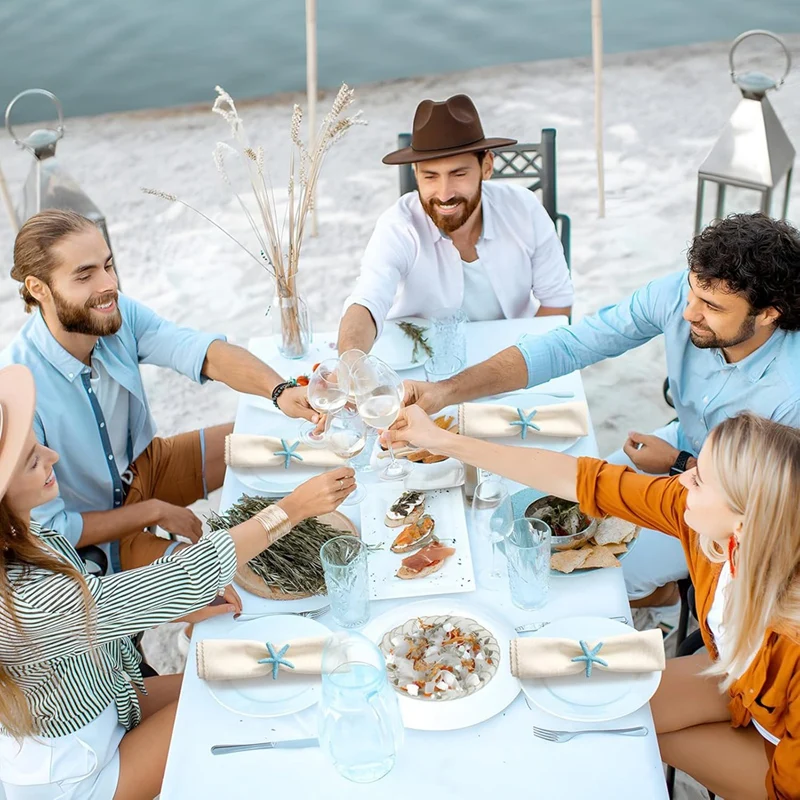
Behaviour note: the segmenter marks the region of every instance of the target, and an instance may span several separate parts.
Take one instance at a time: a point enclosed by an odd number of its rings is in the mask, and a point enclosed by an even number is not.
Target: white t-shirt
[[[480,258],[470,262],[462,260],[464,279],[464,295],[461,309],[470,321],[498,320],[503,318],[503,310]]]
[[[722,623],[725,603],[725,589],[730,584],[731,578],[730,566],[727,561],[722,568],[711,608],[707,616],[707,624],[713,636],[716,646],[721,658],[727,651],[728,643],[725,633],[725,627]],[[774,745],[778,745],[780,740],[766,730],[757,722],[753,718],[752,723],[763,737]]]
[[[128,468],[130,464],[128,454],[129,424],[129,406],[130,396],[128,391],[109,375],[99,360],[92,359],[91,387],[98,400],[104,417],[108,435],[118,472],[122,475]]]

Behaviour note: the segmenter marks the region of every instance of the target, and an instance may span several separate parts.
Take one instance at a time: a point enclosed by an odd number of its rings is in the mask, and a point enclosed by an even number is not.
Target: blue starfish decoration
[[[296,459],[301,462],[304,460],[302,456],[296,453],[295,451],[299,445],[299,440],[289,445],[285,439],[280,439],[282,448],[274,453],[275,455],[284,457],[284,468],[288,469],[291,463],[292,459]]]
[[[283,647],[276,654],[274,645],[270,642],[266,642],[266,647],[269,653],[269,657],[258,661],[259,664],[272,664],[272,676],[273,680],[277,679],[280,666],[283,665],[290,669],[295,669],[294,665],[284,657],[289,648],[288,644]]]
[[[519,419],[509,423],[513,426],[520,426],[521,432],[520,430],[521,439],[526,439],[528,427],[540,432],[540,427],[531,421],[538,411],[534,408],[527,416],[522,408],[516,408]]]
[[[585,661],[585,673],[587,678],[591,677],[593,664],[596,663],[607,668],[608,665],[606,661],[598,657],[597,654],[603,646],[603,642],[598,643],[595,648],[590,649],[588,645],[584,640],[580,640],[579,643],[584,655],[573,657],[570,661],[574,662]]]

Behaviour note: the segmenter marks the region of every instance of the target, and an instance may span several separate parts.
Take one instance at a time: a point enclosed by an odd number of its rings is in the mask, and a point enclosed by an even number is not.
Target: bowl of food
[[[594,536],[598,523],[597,519],[588,516],[580,511],[578,503],[565,500],[552,495],[548,495],[533,502],[527,507],[524,516],[528,518],[536,518],[540,519],[549,525],[552,531],[551,544],[551,553],[578,548]]]

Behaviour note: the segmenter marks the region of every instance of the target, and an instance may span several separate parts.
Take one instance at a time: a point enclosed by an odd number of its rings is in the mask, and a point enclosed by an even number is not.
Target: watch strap
[[[689,458],[693,458],[692,454],[686,451],[681,451],[669,471],[669,474],[673,476],[681,474],[686,471]]]

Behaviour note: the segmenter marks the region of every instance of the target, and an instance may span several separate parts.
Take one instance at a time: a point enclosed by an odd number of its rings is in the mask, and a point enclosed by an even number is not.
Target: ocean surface
[[[221,84],[237,99],[305,88],[305,0],[0,0],[0,109],[24,88],[41,87],[55,92],[69,116],[213,101],[215,84]],[[425,0],[317,0],[319,85],[325,87],[454,71],[489,65],[585,55],[591,50],[590,0],[458,0],[448,3]],[[749,28],[765,28],[780,33],[800,32],[800,0],[606,0],[604,4],[604,51],[613,53],[733,38]],[[18,106],[14,120],[48,119],[47,102],[41,99]]]

